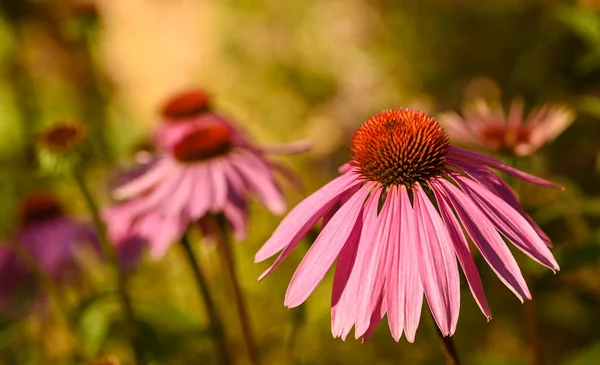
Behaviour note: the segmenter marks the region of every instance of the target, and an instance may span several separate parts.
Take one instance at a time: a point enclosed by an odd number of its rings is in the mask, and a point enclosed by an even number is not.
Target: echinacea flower
[[[114,197],[124,202],[105,210],[104,215],[112,237],[138,236],[148,240],[150,247],[150,255],[155,259],[163,256],[170,244],[182,237],[189,224],[198,222],[209,214],[222,214],[233,229],[236,239],[241,240],[246,233],[247,217],[247,202],[251,192],[273,213],[280,214],[285,211],[285,202],[281,189],[276,181],[275,172],[279,172],[290,179],[292,174],[286,167],[267,158],[268,149],[257,147],[236,127],[226,119],[211,110],[208,97],[202,90],[190,90],[177,95],[167,101],[162,110],[162,118],[156,134],[156,139],[159,149],[158,155],[151,161],[148,169],[141,175],[115,190]],[[276,149],[280,152],[295,153],[307,148],[302,142]]]
[[[44,192],[38,192],[26,198],[21,208],[20,227],[15,236],[13,245],[20,245],[26,254],[36,261],[38,266],[58,283],[69,283],[77,280],[81,269],[77,259],[77,253],[86,247],[94,251],[99,248],[94,242],[96,238],[94,232],[88,224],[76,220],[65,215],[62,207],[58,200],[51,194]],[[31,269],[13,249],[11,245],[3,246],[0,262],[0,291],[3,298],[33,280]]]
[[[443,336],[452,335],[455,331],[459,314],[460,299],[458,262],[462,268],[473,296],[485,316],[492,317],[468,242],[472,241],[500,280],[521,300],[530,299],[531,295],[519,268],[505,241],[510,242],[534,260],[555,271],[559,269],[545,242],[547,238],[518,204],[516,194],[490,168],[498,170],[528,182],[547,187],[559,187],[552,183],[513,168],[493,158],[450,145],[445,133],[435,120],[422,112],[406,109],[385,111],[369,119],[356,133],[352,141],[352,160],[341,168],[341,175],[314,193],[292,209],[256,255],[256,261],[260,262],[282,251],[275,261],[262,275],[259,280],[272,272],[290,253],[313,226],[322,219],[323,229],[304,257],[292,278],[285,296],[284,306],[295,307],[304,302],[316,287],[336,260],[331,308],[333,336],[345,339],[354,325],[356,338],[367,339],[386,313],[392,336],[397,342],[404,331],[408,341],[413,342],[420,318],[423,295]]]
[[[573,111],[565,107],[557,105],[544,105],[533,110],[524,119],[523,110],[523,102],[519,100],[513,101],[507,115],[505,115],[501,107],[496,105],[491,105],[482,100],[477,100],[471,110],[465,110],[462,117],[454,112],[443,113],[438,119],[452,140],[457,142],[476,146],[491,152],[507,152],[519,156],[527,156],[532,154],[540,148],[555,139],[573,122],[575,115]]]

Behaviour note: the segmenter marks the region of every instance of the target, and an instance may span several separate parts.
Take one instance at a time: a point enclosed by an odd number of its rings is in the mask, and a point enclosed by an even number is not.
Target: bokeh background
[[[102,205],[109,203],[109,182],[114,170],[133,165],[134,153],[148,144],[161,104],[170,94],[191,86],[201,86],[213,96],[216,108],[240,125],[260,143],[283,142],[306,138],[313,142],[311,152],[280,159],[297,170],[306,188],[303,194],[284,184],[290,207],[336,175],[336,168],[348,159],[348,144],[353,133],[368,117],[384,109],[403,106],[421,109],[435,116],[445,110],[457,110],[477,97],[508,104],[515,96],[524,98],[527,109],[539,103],[560,102],[577,110],[577,120],[557,140],[530,158],[502,157],[524,169],[565,185],[565,193],[518,185],[523,204],[554,241],[553,251],[562,269],[556,276],[516,252],[535,299],[523,306],[484,264],[479,266],[494,317],[488,324],[463,281],[460,319],[454,340],[464,364],[527,364],[600,365],[600,0],[433,0],[411,1],[363,0],[103,0],[98,2],[1,0],[0,23],[0,236],[10,238],[18,224],[18,208],[24,196],[41,188],[54,190],[67,205],[68,213],[86,218],[85,206],[72,181],[41,169],[35,144],[38,131],[55,121],[76,119],[88,124],[94,151],[87,157],[85,176]],[[333,339],[330,332],[330,274],[302,307],[290,311],[282,306],[285,288],[309,243],[301,247],[272,275],[259,284],[256,279],[268,264],[253,264],[253,255],[280,221],[256,203],[252,206],[249,239],[235,246],[237,265],[263,364],[440,364],[444,360],[428,311],[424,310],[415,343],[394,342],[383,323],[369,342]],[[36,310],[0,312],[0,364],[70,364],[74,348],[91,359],[111,356],[126,365],[132,359],[131,350],[122,333],[122,319],[115,299],[109,294],[105,264],[85,256],[85,269],[77,286],[63,287],[80,329],[75,337],[60,320]],[[160,262],[144,259],[130,277],[136,312],[144,323],[144,340],[155,364],[211,364],[214,358],[203,305],[181,251],[174,246]],[[197,237],[194,242],[209,276],[219,310],[227,323],[226,333],[239,350],[235,355],[240,364],[246,363],[240,329],[214,248]]]

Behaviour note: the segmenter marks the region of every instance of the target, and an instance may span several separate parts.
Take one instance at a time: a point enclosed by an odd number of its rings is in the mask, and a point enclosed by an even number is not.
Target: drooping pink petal
[[[522,302],[524,298],[530,299],[531,295],[519,268],[514,258],[506,245],[498,233],[470,197],[464,193],[445,179],[440,179],[439,182],[441,188],[455,210],[469,235],[490,266],[500,279]]]
[[[276,214],[281,214],[285,211],[286,207],[283,195],[277,185],[272,174],[265,165],[263,161],[259,159],[251,153],[247,151],[243,153],[240,152],[235,159],[231,158],[232,165],[240,172],[246,183],[258,197],[265,206],[272,212]]]
[[[245,207],[237,204],[231,201],[227,201],[223,210],[223,213],[228,222],[230,223],[233,231],[234,237],[237,241],[241,241],[245,239],[247,232],[247,216],[246,212]]]
[[[353,169],[353,166],[349,163],[345,163],[338,168],[338,172],[341,174],[343,174]]]
[[[227,191],[228,183],[227,185],[226,175],[223,167],[224,163],[220,158],[215,158],[210,161],[206,162],[207,168],[209,169],[211,178],[212,186],[212,192],[213,196],[212,203],[210,209],[211,213],[218,213],[223,211],[227,198]]]
[[[486,167],[484,166],[476,166],[466,163],[453,162],[454,166],[463,171],[474,180],[486,187],[501,198],[526,219],[540,237],[548,247],[552,247],[552,243],[550,239],[541,228],[527,213],[519,203],[517,196],[513,189],[497,175]]]
[[[424,290],[420,275],[419,260],[415,259],[418,255],[418,243],[419,235],[416,223],[417,218],[416,213],[411,204],[406,187],[400,186],[400,205],[401,209],[400,234],[399,267],[400,265],[398,287],[404,290],[403,295],[399,294],[399,302],[400,308],[404,307],[404,330],[407,341],[413,343],[419,323],[421,314]]]
[[[300,305],[313,291],[329,269],[339,254],[343,246],[347,241],[357,222],[357,220],[363,209],[363,203],[373,188],[372,184],[367,183],[352,197],[348,201],[336,214],[320,234],[317,239],[310,248],[298,267],[291,280],[286,293],[284,305],[289,308]]]
[[[491,311],[487,302],[482,283],[476,266],[470,251],[468,244],[461,227],[453,212],[449,201],[442,192],[443,190],[439,186],[437,181],[431,181],[430,186],[435,195],[444,223],[447,228],[457,256],[462,268],[474,298],[481,310],[488,320],[492,317]]]
[[[548,107],[543,110],[538,111],[531,119],[530,124],[531,135],[530,136],[530,141],[531,149],[534,150],[539,148],[545,144],[551,141],[561,134],[575,119],[575,113],[571,110],[563,106],[555,106],[553,107]],[[531,151],[523,150],[525,151],[518,151],[524,154]]]
[[[115,190],[112,195],[115,199],[120,200],[132,198],[145,192],[150,189],[155,185],[163,180],[165,176],[169,176],[170,171],[174,168],[173,161],[167,158],[164,158],[159,161],[148,171],[139,177],[124,184]]]
[[[184,171],[181,181],[171,197],[164,202],[163,206],[163,210],[164,214],[169,215],[174,215],[181,214],[185,209],[189,203],[189,199],[192,194],[192,191],[195,185],[195,181],[198,176],[194,176],[192,168],[189,168]]]
[[[557,188],[563,190],[565,189],[557,184],[529,174],[519,170],[496,159],[476,152],[463,149],[455,146],[451,146],[447,157],[451,162],[454,161],[464,162],[474,164],[482,164],[501,171],[527,182],[540,186]]]
[[[248,189],[248,187],[243,179],[235,168],[231,164],[230,160],[224,160],[223,168],[229,188],[228,189],[229,193],[241,198],[246,196]]]
[[[331,316],[331,325],[332,335],[335,337],[343,336],[344,341],[355,321],[355,310],[354,301],[343,300],[348,297],[348,293],[356,293],[358,284],[350,281],[352,271],[358,269],[355,265],[358,244],[361,234],[362,227],[358,224],[363,220],[362,213],[358,219],[356,225],[347,242],[342,249],[336,265],[332,293]]]
[[[204,164],[189,167],[193,170],[193,174],[196,179],[195,184],[190,195],[188,207],[189,215],[192,220],[196,220],[200,219],[205,215],[212,204],[213,194],[213,189],[210,177],[210,173]]]
[[[137,199],[137,203],[135,205],[131,205],[130,215],[134,216],[145,213],[145,212],[159,208],[160,211],[165,206],[165,202],[168,202],[170,197],[177,191],[180,184],[186,173],[186,168],[178,168],[172,170],[170,175],[160,183],[144,197]]]
[[[401,223],[405,217],[402,215],[401,198],[398,187],[392,185],[388,192],[388,198],[395,204],[391,213],[394,219],[391,229],[388,245],[388,254],[386,265],[386,285],[385,290],[386,294],[386,306],[388,310],[387,316],[391,334],[396,341],[399,341],[403,331],[404,325],[404,300],[405,288],[399,285],[401,273],[404,268],[400,265],[400,257],[401,232],[400,227]]]
[[[377,299],[376,299],[372,314],[371,314],[368,327],[364,334],[362,338],[361,343],[368,341],[385,315],[387,308],[387,302],[386,298],[387,294],[385,291],[382,291]]]
[[[513,100],[509,109],[508,115],[507,119],[506,124],[508,128],[516,128],[521,126],[523,121],[523,110],[524,106],[523,101],[524,100],[518,99]]]
[[[264,152],[270,154],[281,154],[285,155],[290,154],[295,154],[302,153],[307,151],[311,149],[312,143],[308,140],[300,140],[292,142],[283,144],[271,145],[264,145],[259,148]]]
[[[444,128],[444,129],[453,140],[463,143],[469,143],[476,142],[476,140],[473,136],[473,132],[468,126],[465,122],[457,113],[453,112],[447,112],[439,115],[437,119]]]
[[[359,284],[356,310],[358,315],[355,327],[355,336],[357,339],[364,335],[368,328],[371,322],[371,315],[375,310],[376,305],[380,298],[385,284],[385,276],[387,268],[386,264],[387,256],[390,254],[388,249],[389,245],[391,229],[393,223],[393,211],[395,208],[395,201],[388,195],[374,223],[374,231],[370,244],[365,246],[368,249],[363,252],[365,258],[362,265],[361,280]]]
[[[459,312],[460,302],[459,274],[456,260],[447,231],[443,224],[439,215],[420,186],[415,185],[413,189],[415,212],[417,220],[419,263],[419,270],[426,298],[434,318],[440,330],[444,336],[452,335],[455,330]]]
[[[539,236],[523,217],[503,200],[477,183],[470,179],[458,174],[452,173],[451,175],[465,193],[472,197],[474,201],[478,206],[487,216],[496,229],[523,252],[539,263],[553,270],[559,270],[558,264],[547,247]]]
[[[332,319],[332,332],[335,337],[340,337],[344,340],[351,330],[358,318],[356,298],[360,295],[358,290],[362,277],[362,269],[365,264],[366,255],[363,254],[371,245],[377,213],[379,201],[381,194],[381,189],[376,189],[368,198],[364,206],[362,218],[362,227],[355,250],[353,263],[350,265],[347,256],[342,258],[344,261],[338,263],[340,267],[339,273],[336,266],[336,272],[338,285],[335,286],[332,297],[332,307],[331,311]],[[342,288],[341,284],[346,283]]]
[[[167,250],[173,242],[181,238],[187,226],[187,220],[180,216],[172,216],[161,220],[156,235],[147,238],[150,243],[150,255],[152,259],[157,260],[163,257]]]
[[[258,251],[255,256],[255,262],[260,262],[272,256],[289,245],[295,245],[325,213],[328,209],[332,207],[342,194],[352,187],[360,183],[356,174],[351,173],[347,173],[335,179],[308,197],[291,210],[283,220],[266,243]]]

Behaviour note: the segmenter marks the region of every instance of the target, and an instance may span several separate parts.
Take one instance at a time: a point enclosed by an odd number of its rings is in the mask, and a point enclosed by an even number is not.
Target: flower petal
[[[419,262],[419,271],[425,294],[434,318],[443,335],[448,336],[454,333],[458,319],[460,303],[460,281],[456,259],[450,243],[447,231],[438,213],[423,190],[418,184],[413,187],[415,211],[417,222]]]
[[[387,269],[386,261],[386,257],[390,254],[388,250],[390,239],[390,234],[393,223],[393,211],[395,207],[394,200],[388,195],[374,223],[374,229],[372,237],[368,245],[365,245],[367,249],[362,254],[365,258],[362,266],[361,279],[359,284],[357,300],[357,319],[355,329],[355,336],[357,339],[365,334],[369,328],[371,321],[371,317],[381,297],[381,293],[385,285],[385,277]]]
[[[184,170],[182,177],[177,189],[174,191],[172,196],[165,200],[163,207],[164,214],[169,215],[174,215],[181,214],[187,206],[189,202],[190,197],[194,188],[196,176],[194,176],[192,168]]]
[[[190,218],[193,220],[200,220],[207,212],[212,203],[213,190],[209,171],[206,165],[200,164],[189,168],[193,169],[193,174],[195,177],[195,184],[189,198],[189,206],[188,204]]]
[[[369,249],[374,231],[373,227],[377,216],[378,204],[381,192],[380,188],[371,194],[364,205],[362,216],[362,228],[360,232],[360,236],[354,244],[355,246],[354,258],[351,265],[349,262],[348,252],[343,258],[340,254],[340,271],[336,268],[337,284],[334,288],[332,296],[332,306],[331,310],[332,318],[332,332],[335,337],[340,337],[344,340],[357,320],[357,303],[356,299],[359,295],[359,286],[362,279],[362,268],[365,263],[366,256],[364,252]],[[343,247],[346,250],[348,244]]]
[[[240,173],[246,183],[258,197],[265,206],[272,212],[276,214],[281,214],[285,211],[286,206],[282,192],[277,185],[271,172],[266,165],[265,162],[250,152],[246,151],[244,153],[240,152],[237,153],[237,158],[231,158],[232,164]]]
[[[346,204],[342,206],[326,227],[323,230],[310,248],[298,267],[291,280],[287,290],[284,305],[289,308],[296,307],[306,300],[322,279],[340,253],[341,249],[348,240],[357,223],[362,225],[362,221],[358,221],[359,216],[363,210],[364,201],[371,192],[372,184],[365,184]]]
[[[454,161],[464,162],[474,164],[482,164],[501,171],[527,182],[540,186],[557,188],[563,190],[565,189],[557,184],[529,174],[512,167],[494,158],[476,152],[463,149],[452,145],[449,149],[448,158],[450,162]]]
[[[137,178],[130,181],[115,189],[112,195],[115,199],[120,200],[128,199],[136,196],[148,190],[158,183],[163,180],[165,176],[169,176],[169,172],[174,166],[174,161],[168,158],[164,158],[156,163],[150,170]]]
[[[462,229],[453,211],[449,201],[445,196],[441,187],[440,188],[437,181],[431,181],[430,185],[435,195],[444,223],[447,228],[457,256],[462,268],[474,298],[481,310],[488,320],[492,317],[491,311],[487,302],[482,283],[479,274]]]
[[[452,173],[451,175],[467,195],[471,196],[481,211],[485,212],[489,219],[498,231],[523,252],[539,263],[553,270],[559,270],[559,266],[546,245],[535,231],[521,215],[504,201],[481,185],[470,179],[458,174]]]
[[[514,258],[505,243],[484,214],[468,195],[467,195],[448,181],[444,179],[439,179],[440,185],[464,226],[467,232],[485,259],[500,279],[522,302],[524,298],[530,299],[531,295],[519,268]]]
[[[415,259],[418,255],[417,241],[419,236],[416,226],[416,214],[411,204],[406,187],[400,186],[400,205],[401,209],[400,234],[400,239],[399,264],[400,268],[399,279],[399,288],[404,288],[404,295],[399,297],[399,301],[403,301],[404,309],[404,331],[408,342],[414,342],[417,329],[420,321],[424,291],[419,272],[419,261]]]
[[[534,220],[528,215],[520,204],[519,204],[517,196],[513,189],[496,174],[484,166],[474,166],[467,163],[462,163],[454,162],[453,165],[457,168],[463,171],[474,180],[486,187],[501,198],[521,215],[533,228],[539,236],[545,243],[549,247],[553,247],[550,239]]]
[[[255,256],[255,262],[260,262],[270,257],[290,245],[295,246],[299,241],[314,225],[335,203],[344,192],[354,186],[359,184],[358,176],[352,173],[347,173],[335,179],[308,197],[291,210],[276,229],[269,239],[259,250]]]
[[[400,263],[400,257],[401,231],[400,227],[404,218],[401,206],[402,204],[398,186],[392,186],[388,192],[388,198],[394,202],[394,207],[392,211],[394,222],[391,226],[391,230],[389,238],[388,258],[386,264],[386,288],[385,288],[388,313],[387,312],[388,323],[392,337],[398,342],[401,337],[404,325],[404,315],[405,287],[401,287],[399,283],[403,280],[402,275],[406,273]]]
[[[212,203],[210,209],[211,213],[219,213],[223,211],[227,198],[227,190],[228,186],[222,160],[218,158],[216,158],[206,163],[207,170],[208,168],[210,172],[212,191]]]

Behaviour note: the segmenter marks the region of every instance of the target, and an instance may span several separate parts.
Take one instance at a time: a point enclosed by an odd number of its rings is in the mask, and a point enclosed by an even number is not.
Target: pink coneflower
[[[77,260],[77,254],[87,245],[88,249],[96,250],[98,246],[94,244],[95,234],[89,225],[71,218],[64,214],[61,204],[53,195],[45,192],[38,192],[26,198],[21,208],[20,221],[20,229],[16,232],[14,245],[20,245],[24,252],[33,259],[42,270],[57,282],[62,283],[77,281],[81,269]],[[5,301],[14,291],[27,286],[27,282],[32,284],[33,274],[30,267],[16,254],[11,245],[3,246],[0,256],[0,298]]]
[[[474,297],[485,316],[492,318],[468,243],[470,239],[500,279],[520,300],[532,298],[523,276],[505,241],[509,241],[534,260],[556,271],[558,266],[542,238],[542,232],[519,206],[514,191],[488,168],[493,168],[534,184],[550,187],[557,185],[515,169],[493,158],[449,145],[446,134],[434,119],[419,111],[401,109],[386,111],[371,118],[356,133],[352,142],[352,160],[341,168],[342,174],[297,205],[283,220],[271,237],[256,254],[256,262],[262,261],[282,251],[271,267],[261,275],[260,280],[272,272],[288,255],[313,226],[322,218],[323,229],[295,272],[286,293],[284,305],[294,307],[305,301],[337,259],[332,293],[332,331],[334,336],[345,339],[354,325],[356,338],[367,339],[386,313],[393,338],[398,341],[403,331],[410,342],[414,340],[420,317],[424,293],[438,327],[444,336],[452,335],[456,329],[460,303],[458,260]]]
[[[181,237],[190,223],[197,222],[210,213],[222,213],[232,228],[236,239],[242,239],[246,233],[248,196],[252,193],[273,213],[280,214],[285,211],[285,201],[281,190],[275,179],[275,172],[280,172],[286,177],[290,177],[290,173],[285,167],[267,158],[265,149],[257,147],[239,130],[227,120],[211,111],[206,94],[199,90],[192,90],[177,95],[170,99],[162,109],[162,119],[156,137],[160,152],[146,172],[115,190],[114,197],[126,201],[105,211],[105,216],[112,237],[137,236],[147,239],[150,245],[150,253],[153,258],[159,258],[163,256],[170,244]],[[280,152],[298,152],[306,147],[301,144],[291,144],[288,149],[279,147]]]
[[[531,111],[525,120],[523,113],[523,102],[519,100],[514,100],[506,116],[501,107],[496,105],[492,106],[482,100],[478,100],[472,109],[463,112],[463,118],[454,112],[443,113],[439,118],[440,122],[447,132],[450,138],[457,142],[477,146],[491,152],[506,152],[520,156],[527,156],[532,154],[544,145],[555,139],[573,122],[575,115],[573,111],[565,107],[556,105],[544,105]]]

